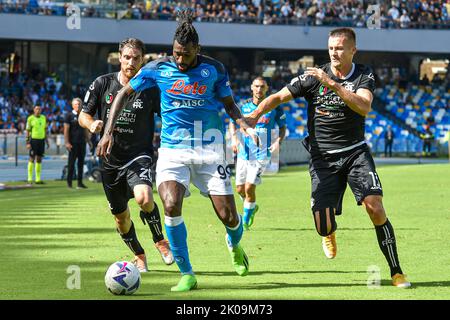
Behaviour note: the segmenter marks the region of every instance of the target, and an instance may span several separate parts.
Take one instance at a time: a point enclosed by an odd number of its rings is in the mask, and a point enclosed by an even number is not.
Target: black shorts
[[[336,208],[336,214],[341,214],[342,210],[342,200],[348,183],[354,195],[358,205],[361,205],[365,197],[369,195],[383,195],[381,182],[376,171],[375,164],[371,155],[368,147],[365,145],[362,147],[338,154],[330,155],[313,156],[310,161],[310,172],[312,188],[311,193],[311,205],[313,212],[330,207]]]
[[[29,151],[29,155],[32,157],[37,156],[42,157],[44,156],[45,148],[45,139],[31,139],[30,142],[31,147]]]
[[[134,197],[133,189],[135,186],[144,184],[152,187],[152,159],[148,156],[140,156],[130,163],[118,169],[106,169],[102,170],[102,180],[103,186],[112,214],[118,214],[124,212],[127,208],[128,200]]]

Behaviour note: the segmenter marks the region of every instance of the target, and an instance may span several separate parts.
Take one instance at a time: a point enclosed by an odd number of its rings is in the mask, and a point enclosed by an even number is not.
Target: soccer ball
[[[140,281],[141,277],[138,268],[133,264],[129,262],[125,261],[119,261],[112,264],[108,269],[105,275],[105,284],[107,288],[112,294],[117,295],[130,295],[137,291],[140,285]]]

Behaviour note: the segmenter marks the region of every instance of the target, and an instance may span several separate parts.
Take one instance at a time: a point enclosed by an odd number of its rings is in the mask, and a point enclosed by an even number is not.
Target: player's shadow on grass
[[[278,290],[292,288],[321,288],[344,287],[367,287],[367,284],[365,282],[357,283],[350,283],[346,282],[336,283],[293,283],[271,282],[266,283],[256,284],[250,285],[240,284],[239,287],[240,290]],[[228,285],[208,286],[207,284],[203,284],[201,289],[214,290],[218,290],[235,289],[238,288],[234,285]],[[388,285],[392,286],[391,284]]]
[[[437,281],[421,282],[417,282],[413,280],[411,280],[411,284],[412,284],[411,288],[413,289],[417,287],[445,287],[449,288],[450,286],[450,281]],[[381,280],[381,284],[382,286],[386,285],[392,285],[392,282],[389,280]]]
[[[249,276],[255,276],[273,274],[273,275],[277,274],[305,274],[303,273],[313,274],[318,273],[316,274],[329,273],[347,274],[362,273],[367,273],[367,271],[348,271],[326,270],[321,271],[311,270],[300,270],[298,271],[250,271]],[[216,276],[231,276],[235,277],[236,273],[231,271],[229,272],[225,272],[204,271],[200,271],[195,273],[199,275]]]
[[[300,231],[315,231],[315,228],[259,228],[261,229],[256,229],[245,232],[260,231],[295,231],[293,232]],[[337,232],[338,231],[365,231],[369,230],[372,231],[375,229],[372,227],[368,227],[366,228],[338,228]],[[405,228],[397,227],[396,230],[421,230],[418,228]]]

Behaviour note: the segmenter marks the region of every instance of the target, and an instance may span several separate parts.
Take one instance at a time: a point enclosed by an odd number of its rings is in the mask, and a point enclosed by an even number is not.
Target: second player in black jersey
[[[308,103],[308,136],[303,143],[311,155],[310,165],[311,187],[311,206],[316,228],[322,239],[323,250],[327,258],[334,258],[337,252],[336,235],[337,224],[334,216],[341,213],[343,196],[348,183],[359,205],[363,204],[375,228],[379,246],[389,265],[393,286],[406,288],[411,286],[400,266],[397,252],[396,241],[393,228],[386,216],[382,201],[382,188],[373,159],[364,139],[365,116],[371,111],[375,81],[373,73],[366,67],[353,63],[353,58],[356,52],[356,35],[351,28],[339,28],[331,31],[329,35],[328,44],[330,63],[318,68],[309,68],[281,90],[263,100],[258,107],[248,118],[248,122],[255,125],[261,115],[297,97],[305,97]]]
[[[159,114],[160,102],[158,89],[150,89],[141,92],[137,92],[129,96],[124,109],[121,113],[116,123],[114,139],[115,148],[112,148],[110,156],[102,162],[105,169],[118,169],[134,158],[145,155],[151,157],[153,153],[154,117],[155,113]],[[120,82],[120,72],[115,72],[98,77],[90,86],[86,94],[82,111],[94,117],[95,116],[104,123],[107,121],[112,103],[118,92],[123,86]]]
[[[165,263],[170,265],[174,262],[168,241],[164,237],[158,208],[153,199],[152,186],[152,167],[154,122],[154,113],[159,113],[159,92],[154,90],[147,90],[129,96],[124,109],[118,118],[113,136],[115,142],[108,157],[103,158],[102,183],[111,211],[115,218],[117,230],[125,243],[132,251],[135,256],[134,262],[142,273],[148,270],[145,252],[137,238],[134,225],[131,219],[128,204],[129,199],[134,197],[141,209],[140,217],[144,224],[148,224],[156,247],[160,253]],[[79,124],[93,133],[103,134],[103,124],[107,121],[111,105],[118,93],[140,69],[144,61],[144,44],[139,39],[129,38],[121,42],[119,46],[119,59],[121,68],[120,72],[111,73],[98,77],[90,86],[85,96],[82,111],[79,117]]]
[[[290,92],[293,98],[300,97],[305,97],[308,103],[308,120],[309,148],[312,153],[333,153],[344,148],[348,148],[357,144],[363,144],[365,139],[364,134],[365,120],[365,116],[349,108],[341,97],[334,91],[330,89],[313,76],[304,74],[294,78],[286,87]],[[375,81],[374,76],[370,69],[359,64],[352,64],[350,73],[342,79],[334,75],[331,68],[331,62],[319,68],[335,82],[344,87],[345,90],[354,93],[361,89],[369,90],[373,94],[375,87]]]

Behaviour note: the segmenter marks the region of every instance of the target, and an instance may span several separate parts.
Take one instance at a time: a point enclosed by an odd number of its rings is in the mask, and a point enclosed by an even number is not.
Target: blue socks
[[[244,223],[248,225],[250,220],[250,218],[254,211],[255,210],[256,202],[246,202],[245,200],[244,205],[244,212],[243,217]]]
[[[243,233],[243,221],[242,217],[238,214],[239,220],[239,224],[236,226],[232,228],[225,226],[226,227],[227,237],[228,246],[232,246],[233,247],[238,245],[242,237]]]
[[[170,243],[170,247],[172,251],[175,261],[179,268],[182,274],[194,274],[190,263],[187,242],[187,230],[183,219],[181,216],[175,217],[169,217],[165,216],[165,226],[168,239]]]

